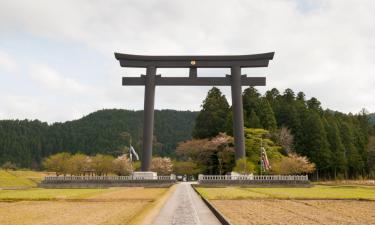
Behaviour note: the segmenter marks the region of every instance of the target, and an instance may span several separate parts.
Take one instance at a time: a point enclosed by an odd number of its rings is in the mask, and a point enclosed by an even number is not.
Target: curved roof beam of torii
[[[139,67],[141,68],[146,67],[169,68],[193,68],[191,67],[200,68],[228,68],[238,66],[243,68],[248,67],[267,67],[269,63],[269,60],[272,60],[274,56],[274,52],[267,53],[247,55],[217,55],[195,56],[156,56],[134,55],[129,54],[115,53],[115,58],[120,61],[120,65],[123,67]]]

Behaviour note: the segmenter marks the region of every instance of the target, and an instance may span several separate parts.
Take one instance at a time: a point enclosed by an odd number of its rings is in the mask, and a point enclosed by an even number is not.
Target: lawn
[[[198,187],[197,189],[205,198],[210,199],[219,199],[223,200],[228,199],[258,199],[262,198],[283,199],[338,199],[371,200],[375,200],[375,187],[371,186],[362,186],[358,185],[346,186],[336,186],[318,185],[313,186],[315,187],[307,188],[244,188],[236,187],[214,188],[208,188]]]
[[[44,176],[48,175],[47,173],[43,172],[29,171],[25,170],[11,171],[0,170],[0,188],[11,188],[20,187],[18,188],[34,187],[42,180]]]

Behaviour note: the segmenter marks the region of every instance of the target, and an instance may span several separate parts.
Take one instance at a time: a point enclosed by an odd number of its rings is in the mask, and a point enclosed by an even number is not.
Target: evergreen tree
[[[314,97],[312,98],[311,99],[307,101],[307,105],[309,109],[317,112],[321,112],[322,111],[321,107],[321,103]]]
[[[333,116],[328,116],[328,119],[326,120],[326,124],[325,128],[327,133],[327,137],[332,154],[331,159],[332,157],[331,165],[333,174],[336,179],[337,174],[341,174],[346,175],[346,164],[345,151],[344,146],[342,142],[339,129],[336,120]]]
[[[280,97],[280,91],[279,93],[278,89],[274,88],[270,89],[272,90],[266,91],[265,96],[269,103],[272,105],[273,102],[279,97]]]
[[[259,101],[260,95],[257,90],[253,87],[248,87],[250,88],[245,89],[243,93],[243,102],[244,118],[245,126],[247,125],[245,124],[250,124],[250,122],[249,120],[252,112],[253,110],[256,114],[257,113],[260,107]]]
[[[267,99],[265,98],[261,98],[258,111],[259,111],[259,115],[260,123],[262,124],[262,128],[266,129],[267,130],[274,131],[277,127],[275,116],[273,111]]]
[[[247,123],[245,123],[245,126],[249,128],[262,128],[262,126],[260,120],[254,111],[255,110],[251,110],[250,116],[249,117],[247,121]]]
[[[202,105],[202,109],[199,113],[197,117],[196,122],[193,133],[193,138],[209,138],[217,136],[221,132],[225,132],[226,125],[227,115],[229,111],[229,105],[225,97],[217,87],[213,87],[208,93]]]
[[[354,178],[358,175],[359,175],[362,170],[364,166],[364,163],[361,156],[358,151],[354,144],[355,140],[354,139],[353,130],[352,126],[348,123],[347,122],[343,122],[340,127],[342,137],[342,141],[344,145],[345,149],[345,153],[347,160],[349,177]]]
[[[302,141],[303,145],[303,149],[300,149],[300,152],[308,157],[313,162],[317,165],[317,171],[321,171],[327,174],[331,160],[331,155],[332,155],[330,151],[326,133],[321,119],[319,115],[315,112],[309,112],[306,119],[303,124],[304,136]]]
[[[254,87],[250,87],[245,89],[243,95],[243,100],[244,116],[245,126],[250,127],[257,127],[267,129],[272,131],[275,130],[277,125],[273,110],[266,97],[262,97],[258,92]],[[257,120],[259,120],[260,126],[258,125]],[[254,111],[254,115],[252,111]]]

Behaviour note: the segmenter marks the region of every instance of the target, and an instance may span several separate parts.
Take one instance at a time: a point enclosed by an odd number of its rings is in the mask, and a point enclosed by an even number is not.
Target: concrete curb
[[[220,212],[220,211],[216,209],[217,208],[206,199],[196,190],[195,185],[191,185],[194,190],[202,199],[208,207],[213,213],[221,223],[221,224],[226,225],[234,225],[221,213]]]

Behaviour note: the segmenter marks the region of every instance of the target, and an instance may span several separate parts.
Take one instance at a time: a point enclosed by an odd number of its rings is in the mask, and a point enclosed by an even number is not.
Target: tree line
[[[314,163],[317,177],[332,178],[338,177],[349,178],[375,176],[375,148],[374,127],[370,122],[370,117],[365,110],[355,114],[347,114],[322,108],[317,98],[306,99],[303,92],[295,93],[290,88],[281,93],[275,87],[262,95],[254,88],[250,87],[243,91],[244,120],[246,128],[263,130],[267,133],[264,138],[272,141],[282,156],[286,157],[284,164],[295,154],[299,157],[307,157],[308,161]],[[80,153],[90,156],[98,154],[116,157],[124,153],[124,146],[129,146],[130,138],[125,139],[120,135],[124,132],[129,133],[134,147],[140,154],[142,139],[143,111],[115,110],[100,110],[78,120],[61,123],[48,124],[35,120],[0,120],[0,165],[6,164],[12,167],[16,166],[36,169],[41,168],[42,159],[51,155],[62,152],[68,152],[72,154]],[[221,133],[232,135],[232,110],[226,98],[218,88],[212,88],[208,93],[202,104],[202,111],[197,112],[168,110],[155,110],[155,126],[153,152],[155,156],[167,156],[173,158],[175,167],[181,173],[187,173],[196,174],[201,171],[214,174],[220,174],[235,167],[236,163],[229,148],[231,144],[224,148],[220,145],[211,147],[206,143]],[[197,161],[189,160],[181,151],[180,145],[191,137],[195,138],[202,153],[198,156],[190,157]],[[246,147],[247,154],[251,159],[252,154],[258,158],[259,137],[252,130],[247,130]],[[247,160],[253,165],[256,171],[259,167],[259,162],[254,159]],[[199,144],[199,140],[208,139]],[[205,151],[201,146],[208,146]],[[278,168],[286,168],[281,164]]]
[[[252,86],[243,91],[244,122],[246,128],[259,128],[267,130],[282,147],[281,152],[285,155],[294,153],[307,158],[316,165],[316,175],[325,178],[353,178],[375,176],[374,163],[374,153],[371,135],[374,135],[374,125],[370,123],[370,118],[365,109],[356,114],[347,114],[322,108],[321,104],[316,98],[306,99],[303,92],[294,93],[290,88],[281,93],[275,88],[262,95]],[[226,98],[219,89],[214,87],[208,93],[202,105],[202,109],[197,117],[192,136],[197,139],[210,139],[222,132],[232,135],[232,117],[231,108]],[[252,158],[251,153],[247,155]],[[248,145],[245,150],[248,151]]]
[[[68,175],[81,176],[105,176],[110,175],[129,176],[134,170],[139,170],[140,166],[139,162],[132,163],[126,153],[116,158],[111,155],[96,154],[95,156],[90,156],[80,153],[73,154],[66,152],[56,153],[43,159],[42,164],[44,169],[48,171],[55,172],[57,176],[63,175],[64,176]],[[151,170],[158,173],[158,175],[169,175],[172,173],[173,165],[172,160],[167,157],[154,157],[151,162]]]
[[[7,163],[15,164],[19,167],[37,169],[41,168],[42,159],[47,156],[61,152],[68,152],[73,154],[79,152],[88,155],[105,154],[115,156],[123,154],[123,146],[129,146],[130,139],[132,139],[132,144],[139,154],[141,154],[142,133],[143,121],[143,111],[136,111],[112,109],[113,110],[101,110],[90,114],[78,120],[61,123],[48,124],[37,120],[0,120],[0,165]],[[155,123],[154,154],[158,156],[173,156],[178,142],[192,138],[191,134],[197,112],[169,110],[155,110]],[[127,139],[122,138],[120,134],[126,131],[132,137]]]

